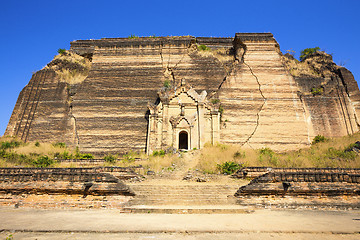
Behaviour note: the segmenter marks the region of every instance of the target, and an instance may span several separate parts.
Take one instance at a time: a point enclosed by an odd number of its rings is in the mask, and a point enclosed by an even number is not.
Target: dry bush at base
[[[359,154],[352,151],[345,151],[350,145],[360,140],[360,131],[356,134],[339,138],[331,138],[327,141],[314,144],[310,147],[296,151],[292,151],[280,153],[271,151],[271,149],[265,148],[257,150],[251,149],[242,149],[238,146],[234,145],[217,144],[214,146],[207,144],[202,149],[180,154],[166,154],[163,156],[148,156],[145,154],[132,153],[132,155],[124,160],[119,160],[114,163],[105,163],[99,166],[115,166],[128,167],[142,165],[144,171],[151,170],[157,173],[167,171],[169,172],[180,169],[185,165],[185,159],[192,161],[197,165],[193,168],[205,173],[219,173],[218,164],[222,164],[226,162],[233,162],[247,166],[291,167],[330,167],[353,168],[360,168],[360,158]],[[73,155],[74,152],[62,147],[55,147],[49,143],[40,143],[39,147],[35,147],[35,143],[25,143],[27,144],[8,150],[19,154],[23,154],[27,155],[34,154],[51,156],[57,152],[61,153],[68,150]],[[91,164],[87,165],[74,163],[55,163],[52,167],[81,167],[92,166]],[[11,162],[0,158],[0,167],[10,167],[19,166],[17,162]],[[10,141],[16,138],[2,137],[0,141]],[[30,167],[31,165],[24,163],[20,166]],[[197,154],[188,155],[194,151],[199,152]],[[139,157],[141,160],[134,160]]]
[[[177,154],[166,154],[163,156],[148,156],[144,154],[138,154],[136,157],[140,158],[142,160],[132,161],[131,162],[124,160],[120,160],[118,161],[114,164],[109,163],[105,163],[105,166],[111,166],[128,167],[141,165],[146,170],[150,170],[158,173],[165,170],[166,171],[173,171],[179,166],[183,165],[183,161],[182,157]]]
[[[212,174],[213,173],[219,173],[219,169],[218,169],[217,165],[220,165],[226,162],[233,161],[240,164],[244,163],[242,159],[234,159],[234,156],[237,151],[239,151],[239,148],[235,146],[222,144],[216,144],[214,147],[210,144],[205,144],[204,148],[198,151],[202,152],[201,153],[198,160],[198,163],[195,168],[206,173]]]
[[[292,151],[280,153],[274,152],[267,148],[257,150],[251,149],[242,149],[235,145],[230,145],[218,144],[214,146],[209,145],[205,145],[201,152],[198,162],[197,169],[206,173],[218,173],[217,164],[222,164],[225,162],[234,161],[232,162],[243,164],[243,166],[258,166],[281,167],[292,167],[296,168],[301,167],[321,167],[360,168],[360,158],[359,154],[352,151],[346,153],[345,149],[350,145],[360,140],[360,132],[356,133],[356,134],[339,138],[332,138],[325,142],[318,143],[313,145],[309,148],[301,149],[296,151]],[[238,158],[234,157],[236,153],[243,155]]]
[[[35,144],[31,142],[30,143],[26,143],[26,144],[15,149],[13,151],[19,154],[23,154],[27,155],[30,154],[49,155],[53,155],[57,152],[64,152],[65,148],[57,147],[53,146],[53,144],[40,142],[40,145],[37,147],[35,147]]]

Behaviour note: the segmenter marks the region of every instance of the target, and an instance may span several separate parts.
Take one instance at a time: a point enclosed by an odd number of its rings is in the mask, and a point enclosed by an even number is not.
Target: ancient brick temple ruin
[[[26,141],[64,142],[71,146],[78,146],[83,151],[97,153],[124,153],[131,150],[149,152],[170,147],[184,149],[201,148],[206,143],[220,142],[256,148],[269,147],[275,150],[291,150],[308,146],[316,135],[342,136],[359,131],[360,96],[357,84],[350,71],[335,64],[329,54],[318,51],[300,62],[288,54],[281,53],[277,42],[270,33],[236,33],[234,37],[224,38],[196,37],[187,36],[178,37],[107,38],[96,40],[79,40],[71,42],[70,50],[58,56],[43,69],[35,73],[26,87],[21,91],[8,125],[5,135],[17,136]]]

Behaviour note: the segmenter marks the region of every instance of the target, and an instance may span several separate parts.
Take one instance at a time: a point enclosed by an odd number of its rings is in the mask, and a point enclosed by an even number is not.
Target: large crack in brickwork
[[[167,61],[166,66],[164,66],[164,55],[163,53],[164,45],[162,41],[160,44],[160,55],[162,64],[162,68],[165,69],[163,72],[164,77],[169,80],[170,80],[172,85],[176,85],[176,81],[174,71],[176,68],[183,60],[188,53],[183,53],[182,56],[178,62],[176,62],[174,66],[170,66],[171,54],[170,49],[171,51],[171,47],[169,46],[168,60]],[[188,48],[189,48],[191,44],[190,44]]]
[[[164,63],[163,59],[163,55],[162,52],[163,48],[163,44],[161,41],[159,47],[160,51],[160,55],[162,66],[163,69],[164,67],[163,61]]]
[[[246,63],[243,58],[243,60],[242,61],[244,65],[248,67],[251,73],[256,80],[258,84],[258,88],[261,95],[264,101],[261,106],[259,110],[256,115],[256,125],[253,131],[242,145],[242,146],[248,143],[250,147],[251,147],[249,143],[250,139],[253,137],[257,130],[259,126],[260,114],[264,107],[267,101],[267,99],[264,95],[261,89],[261,85],[258,78],[254,73],[252,69],[249,64]],[[244,56],[246,52],[245,52],[243,56]]]
[[[74,121],[73,128],[74,126],[74,132],[76,140],[76,146],[79,146],[79,143],[80,141],[77,129],[77,121],[72,111],[73,107],[72,103],[73,101],[73,95],[77,94],[75,93],[71,94],[70,91],[71,87],[68,83],[67,85],[68,102],[69,106],[69,113],[70,119],[73,119]]]
[[[226,74],[223,79],[219,86],[217,91],[219,91],[220,90],[222,86],[230,75],[234,72],[236,65],[237,59],[235,58],[233,63],[229,71],[224,64],[220,61],[219,61],[223,67],[226,73]]]
[[[299,91],[298,92],[297,94],[299,99],[300,100],[302,109],[303,109],[303,113],[304,121],[307,127],[307,133],[308,143],[311,144],[310,135],[310,128],[307,118],[309,114],[307,113],[306,108],[305,101],[303,99],[303,93]]]
[[[338,99],[339,99],[339,102],[344,120],[345,126],[348,134],[353,134],[354,132],[351,122],[351,120],[350,115],[348,111],[348,106],[347,108],[345,97],[341,88],[338,77],[335,77],[337,85],[336,87]],[[346,118],[348,118],[348,121],[351,129],[351,133],[348,126]],[[345,86],[345,91],[347,90]]]
[[[79,146],[79,143],[80,141],[77,129],[77,121],[75,117],[72,112],[72,106],[70,109],[70,116],[73,120],[74,118],[74,131],[75,137],[77,142],[76,143],[77,146]]]

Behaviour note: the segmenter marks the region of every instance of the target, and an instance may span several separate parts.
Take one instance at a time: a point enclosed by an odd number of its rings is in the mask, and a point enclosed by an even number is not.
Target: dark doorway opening
[[[184,131],[183,131],[179,133],[179,149],[183,149],[188,150],[188,133]]]

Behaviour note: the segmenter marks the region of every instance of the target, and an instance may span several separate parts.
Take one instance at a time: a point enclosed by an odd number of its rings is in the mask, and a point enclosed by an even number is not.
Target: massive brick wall
[[[35,73],[26,87],[21,92],[19,96],[5,133],[5,135],[13,136],[17,136],[25,141],[64,142],[73,143],[72,136],[74,131],[69,113],[68,93],[66,83],[59,80],[53,70],[44,69]]]
[[[350,72],[344,68],[339,68],[338,72],[324,77],[292,76],[282,62],[278,44],[270,33],[254,34],[238,33],[234,38],[178,37],[137,38],[133,39],[118,38],[94,40],[79,40],[71,43],[71,51],[92,60],[91,68],[86,79],[75,84],[68,84],[61,80],[52,69],[44,69],[36,73],[20,94],[7,128],[5,135],[16,135],[27,141],[61,141],[73,146],[79,146],[81,150],[100,154],[105,152],[124,153],[131,150],[144,151],[146,147],[147,123],[147,104],[156,102],[158,92],[165,80],[177,85],[183,78],[198,91],[206,90],[211,97],[220,99],[223,110],[221,129],[221,142],[249,146],[254,148],[269,147],[275,150],[297,149],[309,145],[313,137],[319,134],[330,136],[340,136],[353,133],[359,130],[360,96],[357,84]],[[324,94],[320,96],[314,96],[308,93],[322,82],[326,82]],[[199,51],[195,44],[208,46],[212,51]]]
[[[336,196],[343,195],[359,195],[360,193],[359,189],[360,177],[358,170],[352,169],[349,173],[344,169],[337,172],[335,168],[329,171],[329,169],[314,169],[314,171],[309,170],[301,173],[301,169],[293,172],[286,172],[286,169],[282,169],[285,171],[268,172],[253,179],[248,185],[240,187],[235,196],[239,197],[246,195],[326,195]],[[354,170],[358,172],[353,173]]]
[[[294,149],[304,147],[309,144],[309,138],[307,128],[307,124],[304,117],[305,112],[297,95],[298,88],[293,78],[288,74],[281,61],[280,56],[280,51],[277,43],[271,34],[236,34],[234,45],[237,53],[238,62],[233,69],[220,89],[220,98],[224,107],[223,122],[221,133],[221,140],[227,143],[244,144],[249,144],[251,147],[258,148],[266,146],[279,150]]]
[[[180,38],[116,39],[106,39],[95,42],[92,59],[92,68],[87,79],[81,84],[73,98],[73,114],[75,118],[80,148],[93,152],[125,152],[131,150],[144,151],[146,146],[147,122],[147,102],[154,103],[157,99],[157,93],[166,79],[176,85],[183,77],[199,91],[206,90],[210,92],[217,90],[226,73],[220,62],[214,58],[202,57],[189,51],[189,46],[196,40],[191,37],[182,37]],[[71,44],[74,51],[78,51],[78,41]]]

